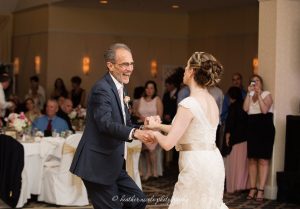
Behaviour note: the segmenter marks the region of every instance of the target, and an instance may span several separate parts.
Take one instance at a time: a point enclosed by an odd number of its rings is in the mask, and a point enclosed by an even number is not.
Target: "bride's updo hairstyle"
[[[194,75],[194,79],[199,86],[206,87],[214,86],[221,80],[220,78],[223,73],[223,67],[221,64],[215,57],[208,53],[204,52],[194,52],[194,53],[189,60],[189,67],[193,69],[195,73]]]

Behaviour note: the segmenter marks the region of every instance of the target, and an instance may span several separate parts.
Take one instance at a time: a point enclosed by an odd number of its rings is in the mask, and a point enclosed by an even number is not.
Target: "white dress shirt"
[[[110,75],[112,79],[115,84],[118,91],[121,103],[123,116],[125,125],[126,125],[126,116],[125,112],[124,97],[124,93],[123,88],[124,90],[124,85],[114,78],[112,74],[110,74]],[[124,158],[126,159],[127,157],[127,147],[125,142]],[[132,129],[129,135],[128,139],[131,140],[133,139],[133,135],[132,137],[133,131],[135,129]]]
[[[3,118],[5,115],[6,109],[11,107],[14,104],[11,102],[7,102],[5,98],[4,90],[1,82],[0,85],[0,107],[1,113],[0,113]]]

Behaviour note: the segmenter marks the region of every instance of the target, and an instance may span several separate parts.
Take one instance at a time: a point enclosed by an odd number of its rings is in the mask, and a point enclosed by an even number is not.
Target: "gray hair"
[[[125,44],[121,43],[116,43],[112,45],[105,51],[104,56],[105,63],[106,62],[110,62],[114,63],[115,61],[116,50],[121,48],[126,50],[130,52],[131,52],[130,48]]]
[[[48,104],[50,102],[56,104],[58,108],[58,101],[55,99],[49,98],[51,99],[48,99],[46,103]]]

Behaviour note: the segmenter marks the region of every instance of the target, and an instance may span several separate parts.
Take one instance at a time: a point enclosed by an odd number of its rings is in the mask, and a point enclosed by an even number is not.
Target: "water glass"
[[[66,138],[67,134],[67,132],[66,131],[62,131],[60,134],[60,135],[62,138]]]
[[[53,129],[52,133],[52,137],[59,137],[59,134],[56,129]]]

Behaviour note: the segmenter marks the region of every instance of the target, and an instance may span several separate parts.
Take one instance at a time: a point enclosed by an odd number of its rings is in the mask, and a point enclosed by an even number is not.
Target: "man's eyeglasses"
[[[114,64],[119,66],[120,68],[125,69],[126,67],[126,69],[130,67],[134,68],[132,67],[134,67],[134,62],[128,63],[130,62],[126,62],[122,63],[118,64],[119,63],[114,63]]]

